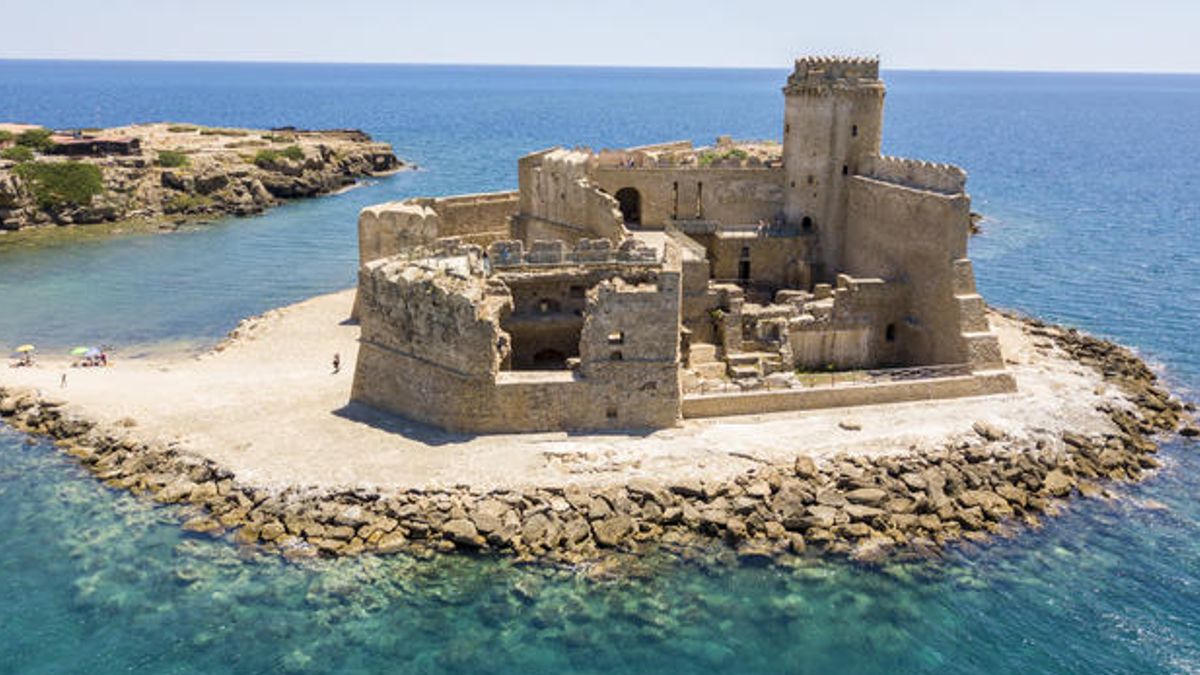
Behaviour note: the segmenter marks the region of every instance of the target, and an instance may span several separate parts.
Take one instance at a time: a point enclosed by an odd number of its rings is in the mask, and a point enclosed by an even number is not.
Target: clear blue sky
[[[748,66],[786,67],[794,56],[806,53],[880,54],[886,67],[904,68],[1200,72],[1200,0],[875,0],[811,2],[800,0],[362,0],[334,2],[327,0],[6,0],[0,14],[0,58],[325,61],[358,62]]]

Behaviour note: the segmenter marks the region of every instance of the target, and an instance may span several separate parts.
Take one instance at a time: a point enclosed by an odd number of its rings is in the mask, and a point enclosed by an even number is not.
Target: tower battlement
[[[801,93],[815,89],[825,89],[836,85],[851,86],[862,84],[879,85],[879,59],[871,57],[808,56],[796,59],[793,73],[789,77],[784,88],[785,93]]]

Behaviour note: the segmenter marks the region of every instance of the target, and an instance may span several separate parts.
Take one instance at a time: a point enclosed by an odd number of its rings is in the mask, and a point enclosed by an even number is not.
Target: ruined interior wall
[[[898,339],[888,340],[888,326],[893,326],[892,335],[898,336],[908,302],[908,289],[904,284],[886,283],[879,279],[852,278],[842,274],[822,320],[815,322],[796,321],[789,325],[788,340],[794,360],[793,366],[807,370],[819,370],[831,367],[835,370],[843,370],[884,367],[903,364]]]
[[[580,345],[580,373],[588,384],[589,396],[595,403],[587,422],[598,427],[670,427],[679,419],[681,395],[679,375],[680,339],[680,272],[662,271],[653,283],[630,284],[618,279],[602,282],[590,291]]]
[[[772,222],[783,212],[783,168],[762,167],[750,168],[683,168],[629,168],[617,166],[598,166],[593,171],[592,181],[612,196],[623,188],[634,188],[639,192],[642,225],[649,229],[660,229],[673,220],[701,219],[733,224],[753,224],[761,221]]]
[[[787,237],[770,237],[717,235],[709,238],[711,278],[722,280],[737,280],[744,249],[748,249],[750,265],[750,279],[760,284],[779,289],[808,289],[812,284],[811,260],[815,259],[816,238],[807,236]]]
[[[853,177],[850,183],[845,269],[856,276],[875,277],[907,285],[909,299],[903,320],[898,323],[896,335],[898,360],[907,365],[963,363],[967,358],[961,334],[959,308],[955,295],[955,261],[966,256],[970,202],[966,194],[949,195],[909,188],[862,177]]]
[[[605,238],[617,245],[628,236],[616,200],[598,189],[588,179],[588,153],[556,149],[523,157],[518,164],[520,186],[519,215],[516,236],[527,242],[538,240],[561,239],[571,243],[586,238]]]

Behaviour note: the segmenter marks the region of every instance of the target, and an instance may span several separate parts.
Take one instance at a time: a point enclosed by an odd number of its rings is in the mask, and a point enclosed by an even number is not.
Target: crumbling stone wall
[[[591,157],[589,153],[556,148],[520,158],[518,165],[520,186],[519,215],[516,225],[516,237],[525,241],[543,240],[561,240],[571,243],[587,238],[605,238],[618,245],[628,237],[617,201],[611,196],[597,188],[589,179],[588,164]]]

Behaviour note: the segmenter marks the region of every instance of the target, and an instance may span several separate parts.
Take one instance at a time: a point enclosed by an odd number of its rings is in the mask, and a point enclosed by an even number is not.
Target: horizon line
[[[634,70],[751,70],[772,71],[787,70],[787,66],[737,65],[639,65],[592,63],[517,63],[454,61],[365,61],[257,59],[195,59],[16,57],[0,56],[0,62],[122,63],[173,64],[278,65],[341,66],[408,66],[443,67],[547,68],[625,69]],[[1060,74],[1121,75],[1200,75],[1200,71],[1187,70],[1081,69],[979,67],[975,68],[940,67],[884,66],[880,70],[890,71],[960,73]]]

